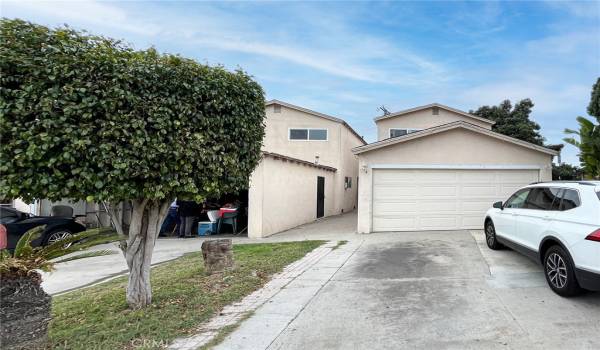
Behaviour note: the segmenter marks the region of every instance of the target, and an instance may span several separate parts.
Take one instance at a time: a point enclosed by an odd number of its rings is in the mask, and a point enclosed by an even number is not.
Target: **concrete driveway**
[[[275,298],[261,307],[220,345],[218,349],[415,349],[600,349],[600,293],[590,293],[570,300],[557,296],[547,287],[540,267],[510,250],[492,251],[484,247],[483,232],[448,232],[386,233],[357,236],[335,253],[337,261],[345,253],[347,257],[337,268],[324,263],[304,273],[305,277],[291,283],[310,287],[311,280],[323,282],[308,298],[303,298],[299,289],[284,291],[295,298]],[[307,300],[292,313],[285,312],[299,300]]]

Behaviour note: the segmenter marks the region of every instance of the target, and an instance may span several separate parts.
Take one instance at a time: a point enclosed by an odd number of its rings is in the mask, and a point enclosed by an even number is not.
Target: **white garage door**
[[[449,230],[456,229],[482,229],[484,214],[495,201],[506,200],[518,187],[537,181],[539,177],[539,170],[463,170],[437,169],[433,170],[397,169],[373,169],[373,231]]]

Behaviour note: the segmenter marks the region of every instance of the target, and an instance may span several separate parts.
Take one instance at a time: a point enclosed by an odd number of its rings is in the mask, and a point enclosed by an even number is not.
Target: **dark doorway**
[[[325,178],[318,175],[317,180],[317,218],[323,217],[324,215],[324,209],[325,187]]]

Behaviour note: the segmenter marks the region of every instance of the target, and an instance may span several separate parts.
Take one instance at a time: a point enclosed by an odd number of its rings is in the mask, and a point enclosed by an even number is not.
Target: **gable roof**
[[[374,118],[375,123],[380,120],[391,118],[407,114],[414,112],[431,108],[436,107],[458,114],[463,116],[491,124],[492,126],[495,122],[486,118],[479,117],[457,109],[437,103],[427,104],[429,105],[420,106],[404,110],[381,116]]]
[[[318,117],[323,118],[335,122],[340,123],[353,133],[356,137],[360,139],[365,146],[367,143],[362,136],[361,136],[347,123],[342,119],[338,118],[318,112],[305,108],[299,106],[284,102],[279,100],[273,99],[265,103],[266,106],[275,105],[279,105],[302,112]]]
[[[370,151],[389,146],[423,137],[433,135],[454,129],[460,128],[465,129],[494,138],[540,152],[555,156],[559,154],[559,152],[545,147],[540,146],[514,138],[498,133],[464,121],[457,121],[455,122],[449,123],[415,132],[402,136],[383,140],[362,146],[356,147],[351,150],[355,154],[359,154]]]

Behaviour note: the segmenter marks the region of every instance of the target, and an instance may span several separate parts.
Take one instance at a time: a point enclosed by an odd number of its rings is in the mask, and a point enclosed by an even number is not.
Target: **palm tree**
[[[565,133],[579,136],[579,140],[573,137],[563,138],[564,141],[578,148],[579,148],[579,158],[586,176],[596,179],[600,179],[600,125],[596,125],[591,121],[581,116],[576,118],[579,124],[579,130],[565,129]]]
[[[41,275],[37,270],[48,272],[53,270],[55,264],[79,259],[117,253],[110,250],[103,250],[80,252],[83,250],[99,244],[117,241],[121,239],[111,228],[103,228],[88,230],[42,247],[32,247],[31,242],[39,238],[44,228],[43,226],[32,229],[23,235],[12,252],[6,249],[0,250],[0,342],[3,348],[12,349],[32,349],[45,347],[48,326],[50,319],[51,297],[41,289]],[[6,229],[0,224],[0,234],[6,235]]]

